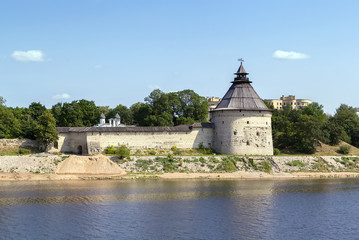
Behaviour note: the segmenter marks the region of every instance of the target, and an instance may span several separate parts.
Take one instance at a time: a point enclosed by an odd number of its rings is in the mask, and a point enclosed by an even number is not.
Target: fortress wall
[[[39,146],[38,142],[36,140],[26,139],[0,139],[0,148],[13,147],[27,147],[38,148]]]
[[[121,145],[125,145],[132,149],[147,149],[145,148],[169,149],[173,146],[180,148],[198,148],[200,143],[203,143],[204,147],[211,148],[212,146],[213,132],[213,128],[193,128],[193,130],[185,132],[87,132],[88,154],[95,154],[103,151],[106,147],[111,145],[116,146]]]
[[[251,111],[229,110],[222,111],[217,111],[213,112],[212,122],[215,124],[214,135],[214,149],[218,152],[225,154],[252,155],[272,155],[273,153],[272,135],[271,126],[271,112],[265,111]]]
[[[57,142],[57,149],[55,143],[50,150],[50,152],[64,152],[79,153],[80,147],[82,150],[82,154],[87,154],[86,132],[70,132],[66,133],[59,133],[59,138]]]

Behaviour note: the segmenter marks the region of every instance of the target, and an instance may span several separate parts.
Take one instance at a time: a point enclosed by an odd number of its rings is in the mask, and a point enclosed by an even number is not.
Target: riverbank
[[[315,178],[359,178],[359,156],[274,156],[270,157],[256,156],[248,157],[232,156],[133,156],[127,159],[120,159],[103,155],[89,156],[68,155],[34,154],[36,155],[8,156],[0,156],[0,181],[28,181],[51,180],[83,180],[106,179],[120,179],[124,180],[139,179],[292,179]]]
[[[44,174],[22,173],[0,173],[0,181],[43,181],[82,180],[124,180],[166,179],[171,180],[182,179],[213,179],[224,180],[235,179],[239,180],[260,179],[276,180],[287,179],[309,179],[342,178],[359,178],[359,172],[332,172],[328,173],[316,172],[300,172],[276,174],[259,173],[237,172],[235,173],[174,173],[152,174],[119,174],[115,175],[111,174]]]

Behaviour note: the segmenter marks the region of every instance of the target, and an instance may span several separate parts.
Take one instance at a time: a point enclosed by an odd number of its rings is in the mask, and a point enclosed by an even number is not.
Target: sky
[[[250,1],[234,0],[124,0],[31,0],[1,0],[0,5],[0,94],[6,101],[6,105],[12,107],[27,107],[33,102],[40,102],[49,108],[56,103],[84,99],[95,101],[96,105],[114,107],[120,104],[128,106],[143,100],[153,90],[158,88],[165,92],[190,89],[205,97],[223,97],[230,86],[239,65],[238,59],[243,58],[245,67],[254,88],[262,99],[278,99],[283,95],[294,95],[299,99],[309,99],[323,105],[325,112],[334,114],[340,103],[359,108],[358,80],[359,76],[359,13],[359,0],[318,0],[314,1],[302,0],[254,0]]]

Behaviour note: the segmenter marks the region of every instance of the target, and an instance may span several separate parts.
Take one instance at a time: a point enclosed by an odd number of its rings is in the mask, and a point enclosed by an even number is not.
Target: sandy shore
[[[309,178],[313,179],[324,178],[359,178],[359,173],[353,172],[328,172],[324,173],[318,172],[298,172],[292,173],[270,174],[258,172],[236,172],[234,173],[174,173],[152,174],[44,174],[22,173],[0,173],[0,181],[30,181],[59,180],[89,180],[120,179],[124,180],[141,179],[213,179],[274,179],[272,180],[281,179],[302,179]]]

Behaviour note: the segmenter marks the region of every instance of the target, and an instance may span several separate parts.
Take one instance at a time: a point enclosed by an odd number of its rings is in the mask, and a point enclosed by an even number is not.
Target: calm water
[[[187,180],[103,181],[15,182],[0,182],[0,239],[359,239],[359,179],[325,180],[220,180]]]

